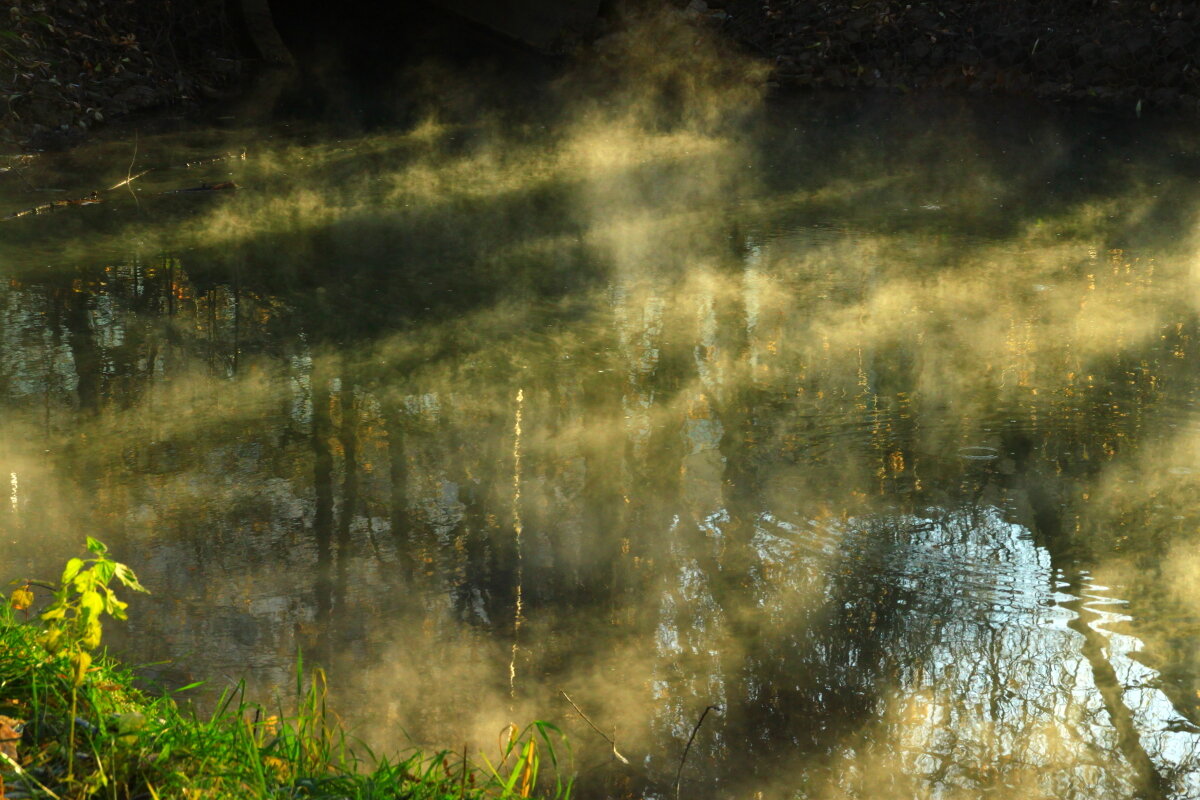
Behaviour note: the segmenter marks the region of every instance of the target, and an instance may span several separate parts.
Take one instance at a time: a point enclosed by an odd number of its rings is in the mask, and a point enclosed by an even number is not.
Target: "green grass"
[[[477,766],[463,754],[410,752],[391,758],[374,755],[365,745],[352,740],[327,708],[324,672],[298,664],[296,686],[287,711],[248,702],[241,687],[225,693],[211,715],[198,716],[167,695],[155,696],[134,689],[134,672],[103,654],[95,658],[81,682],[67,654],[49,655],[37,639],[43,628],[35,622],[22,622],[8,605],[0,601],[0,715],[24,721],[16,763],[0,755],[0,797],[74,800],[89,797],[117,800],[206,800],[210,798],[317,798],[447,800],[530,797],[570,798],[571,782],[559,780],[559,750],[566,752],[566,741],[556,726],[537,721],[522,731],[513,730],[500,763]],[[540,773],[543,763],[552,768],[552,777]],[[76,722],[70,725],[73,704]]]

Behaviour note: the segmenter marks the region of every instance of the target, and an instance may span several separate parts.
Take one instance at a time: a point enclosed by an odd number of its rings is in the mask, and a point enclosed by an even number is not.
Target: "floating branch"
[[[49,213],[62,208],[95,204],[103,202],[98,192],[95,191],[81,197],[67,200],[60,200],[54,201],[12,213],[0,219],[5,221],[27,216]]]
[[[138,179],[152,172],[160,171],[156,168],[146,169],[136,174],[131,173],[135,161],[131,161],[125,178],[106,189],[93,191],[80,197],[64,200],[58,200],[25,209],[0,217],[0,221],[8,221],[28,216],[39,215],[74,206],[90,205],[104,202],[103,194],[120,188],[129,186]],[[170,194],[205,192],[229,190],[240,188],[232,180],[213,183],[204,183],[199,186],[160,192],[165,195]],[[230,153],[196,162],[187,163],[188,167],[230,159],[246,160],[246,152]],[[137,152],[135,140],[134,160]]]

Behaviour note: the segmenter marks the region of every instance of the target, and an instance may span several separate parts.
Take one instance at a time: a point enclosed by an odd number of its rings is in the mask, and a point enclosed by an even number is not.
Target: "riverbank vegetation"
[[[104,798],[123,800],[294,798],[407,798],[429,800],[544,797],[569,798],[572,786],[556,776],[567,745],[556,727],[537,721],[522,731],[513,726],[504,733],[498,757],[478,764],[466,751],[430,753],[413,750],[399,757],[379,756],[350,737],[328,706],[324,672],[298,663],[292,697],[269,706],[249,701],[241,685],[224,692],[212,711],[203,714],[176,698],[195,686],[159,694],[142,690],[135,672],[100,651],[102,617],[123,618],[126,606],[109,584],[136,591],[141,588],[130,568],[109,559],[103,544],[89,538],[90,559],[70,559],[57,585],[32,581],[19,584],[0,613],[0,800]],[[54,596],[39,606],[34,597],[43,588]]]

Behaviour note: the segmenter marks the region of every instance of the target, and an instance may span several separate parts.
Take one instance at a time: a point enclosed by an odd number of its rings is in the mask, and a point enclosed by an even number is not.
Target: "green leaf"
[[[83,612],[84,619],[88,621],[95,620],[103,612],[105,605],[100,593],[93,590],[83,591],[79,599],[79,605]]]
[[[190,683],[177,689],[171,690],[168,694],[178,694],[204,685],[204,681],[199,681]]]
[[[72,583],[73,587],[77,593],[82,593],[93,590],[97,584],[96,577],[94,570],[90,569],[81,572],[75,577]]]
[[[60,581],[61,584],[65,585],[71,582],[78,574],[84,565],[83,560],[78,558],[71,558],[67,563],[62,574]]]
[[[146,725],[147,719],[144,713],[138,712],[126,712],[116,716],[115,721],[118,734],[125,734],[133,733],[142,730]]]
[[[107,546],[95,538],[88,536],[86,539],[86,546],[89,551],[99,556],[104,556],[107,552]]]
[[[117,565],[113,561],[106,559],[98,559],[93,568],[100,584],[107,584],[114,574]]]

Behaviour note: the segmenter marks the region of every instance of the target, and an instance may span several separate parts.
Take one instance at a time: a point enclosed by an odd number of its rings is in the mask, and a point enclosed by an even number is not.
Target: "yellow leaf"
[[[74,672],[74,681],[76,685],[81,685],[92,662],[92,658],[90,654],[84,651],[80,651],[73,654],[70,659]]]
[[[79,599],[79,604],[82,610],[84,618],[90,621],[97,619],[104,609],[104,602],[101,596],[98,592],[89,590],[82,593]]]
[[[53,655],[58,653],[62,636],[62,630],[57,627],[50,627],[37,637],[37,642],[48,654]]]
[[[64,585],[72,581],[77,576],[84,565],[83,559],[75,558],[71,558],[67,563],[59,581]]]
[[[538,757],[536,751],[536,740],[531,739],[525,747],[524,760],[524,765],[520,780],[519,796],[523,798],[530,797],[537,771]]]
[[[45,621],[60,619],[64,618],[66,613],[66,607],[60,604],[55,604],[45,610],[40,614],[40,618]]]
[[[273,772],[276,779],[282,782],[289,780],[291,777],[291,765],[283,759],[273,756],[267,756],[263,758],[263,764]]]
[[[95,619],[91,619],[87,624],[84,634],[80,639],[80,643],[84,648],[93,649],[99,646],[101,639],[102,630],[100,622]]]
[[[10,603],[13,608],[17,610],[23,610],[27,609],[32,605],[34,597],[28,586],[22,586],[12,592]]]

